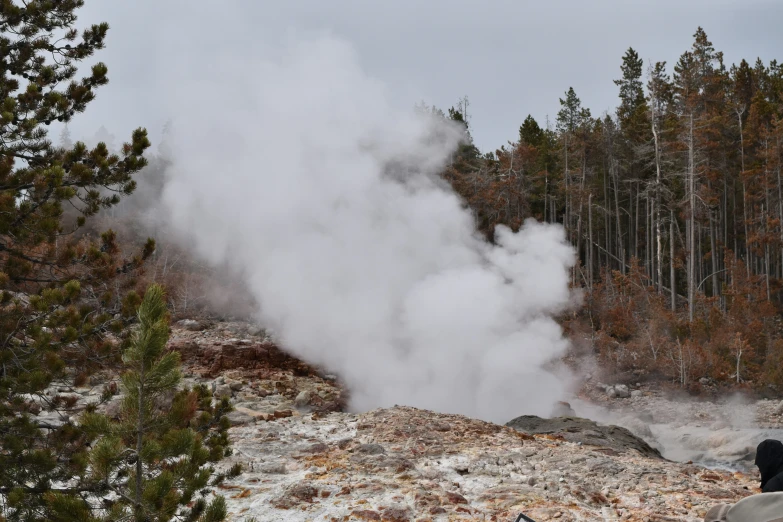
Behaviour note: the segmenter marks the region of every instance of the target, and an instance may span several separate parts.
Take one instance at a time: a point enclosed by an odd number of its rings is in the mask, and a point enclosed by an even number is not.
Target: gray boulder
[[[194,331],[201,331],[205,329],[207,325],[205,325],[199,321],[194,320],[190,319],[184,319],[176,322],[177,325],[187,330]]]
[[[214,389],[214,396],[217,398],[231,398],[232,394],[231,387],[227,384],[218,384]]]
[[[568,402],[563,401],[559,401],[554,405],[551,417],[575,417],[576,413]]]
[[[611,398],[627,398],[632,397],[628,386],[621,384],[611,386],[607,386],[605,390],[607,395]]]
[[[231,381],[226,381],[226,382],[232,391],[238,391],[242,390],[244,386],[242,382],[234,380],[229,380]]]
[[[255,423],[257,419],[253,416],[243,411],[237,410],[227,413],[226,418],[228,419],[232,426],[244,425],[245,424]]]
[[[547,419],[535,416],[520,416],[510,421],[505,425],[518,431],[530,434],[548,434],[562,436],[566,441],[605,448],[621,453],[631,450],[635,450],[647,457],[659,459],[663,458],[660,452],[625,428],[611,425],[601,425],[592,420],[576,417],[562,417]]]
[[[37,422],[39,426],[52,429],[60,427],[67,423],[71,420],[69,416],[55,411],[43,411],[37,417]]]
[[[299,393],[296,397],[293,404],[297,407],[302,408],[309,405],[312,399],[312,394],[308,389]]]

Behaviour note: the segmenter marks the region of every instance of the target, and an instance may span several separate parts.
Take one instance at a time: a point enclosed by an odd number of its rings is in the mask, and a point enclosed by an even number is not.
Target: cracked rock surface
[[[537,520],[632,520],[700,520],[710,506],[718,502],[733,502],[753,492],[757,483],[751,475],[718,471],[647,457],[632,449],[623,452],[569,441],[552,434],[530,435],[505,427],[456,415],[446,415],[404,406],[358,414],[298,415],[275,421],[231,428],[235,454],[226,465],[240,461],[246,469],[241,476],[223,485],[233,520],[302,521],[398,520],[402,521],[447,520],[513,520],[520,511]]]

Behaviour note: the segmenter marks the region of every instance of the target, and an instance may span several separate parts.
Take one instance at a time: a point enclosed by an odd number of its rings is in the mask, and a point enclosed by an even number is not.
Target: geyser
[[[437,176],[465,134],[459,125],[394,107],[383,85],[363,72],[350,45],[332,37],[319,37],[251,54],[233,54],[230,61],[214,61],[207,78],[190,78],[191,65],[210,60],[209,41],[161,51],[159,58],[172,66],[160,70],[188,87],[167,100],[176,125],[171,145],[174,165],[163,196],[171,226],[185,234],[205,260],[234,267],[260,302],[260,321],[270,327],[288,351],[339,374],[349,385],[355,410],[402,404],[503,422],[523,413],[549,415],[553,403],[567,396],[567,380],[543,368],[565,351],[568,344],[552,316],[572,303],[567,274],[576,258],[560,227],[528,221],[517,234],[499,226],[494,245],[477,236],[471,213]]]

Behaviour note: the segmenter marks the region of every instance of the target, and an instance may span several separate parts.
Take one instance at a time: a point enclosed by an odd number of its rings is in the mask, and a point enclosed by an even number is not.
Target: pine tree
[[[562,137],[563,165],[563,189],[565,193],[565,213],[563,223],[568,237],[573,240],[576,245],[577,250],[581,255],[583,243],[583,209],[590,200],[585,189],[587,177],[587,146],[589,137],[593,129],[594,122],[588,109],[583,107],[573,88],[569,88],[564,99],[560,99],[561,109],[558,113],[557,120],[557,128]],[[572,170],[576,170],[579,174],[576,180],[572,180]],[[572,280],[575,284],[577,269],[572,269]]]
[[[619,95],[621,102],[617,110],[618,121],[623,126],[633,126],[636,120],[645,115],[645,106],[646,102],[641,79],[642,73],[643,60],[639,57],[637,52],[633,48],[629,48],[623,58],[623,61],[621,66],[622,78],[618,80],[614,80],[615,85],[620,87]]]
[[[70,130],[67,124],[63,128],[62,133],[61,131],[59,142],[59,146],[64,149],[71,149],[74,144],[72,140]]]
[[[152,284],[146,292],[137,314],[138,324],[122,357],[126,370],[122,375],[122,391],[124,395],[117,425],[105,416],[94,413],[86,413],[81,420],[89,436],[98,439],[89,455],[90,471],[84,482],[93,485],[93,493],[103,493],[113,504],[103,515],[108,520],[125,519],[132,515],[136,520],[170,520],[175,516],[187,521],[218,522],[226,516],[224,499],[218,495],[208,504],[203,495],[211,477],[214,485],[222,479],[210,464],[223,458],[228,452],[227,430],[230,422],[223,415],[231,409],[225,397],[213,406],[211,393],[203,386],[196,389],[177,391],[181,380],[178,352],[165,350],[169,334],[168,314],[163,288]],[[203,412],[196,418],[196,409]]]
[[[525,144],[537,147],[541,146],[545,137],[544,135],[544,131],[537,122],[531,115],[528,115],[521,126],[519,131],[520,141]]]
[[[562,189],[565,195],[563,224],[566,230],[567,237],[571,238],[572,232],[572,219],[573,213],[571,191],[571,179],[572,151],[575,133],[581,122],[582,109],[580,100],[572,87],[566,93],[565,99],[560,99],[561,108],[557,116],[557,129],[562,138],[563,164],[563,184]]]
[[[62,387],[83,385],[90,371],[116,359],[115,345],[107,333],[120,334],[134,309],[135,295],[127,292],[132,286],[134,273],[155,247],[150,240],[138,256],[123,259],[114,232],[108,231],[98,238],[75,239],[72,234],[83,227],[89,217],[115,204],[136,187],[132,176],[145,166],[143,154],[149,145],[145,129],[137,129],[118,154],[111,154],[102,143],[91,150],[81,143],[55,148],[46,133],[52,122],[68,122],[94,99],[96,89],[108,82],[106,65],[95,63],[86,76],[77,80],[78,65],[103,47],[108,28],[105,23],[90,26],[80,34],[74,27],[82,0],[44,0],[20,3],[9,0],[0,0],[0,187],[0,449],[0,516],[13,520],[63,520],[53,511],[77,513],[67,520],[88,519],[81,495],[93,487],[79,481],[87,474],[90,437],[73,420],[72,403],[58,395],[51,396],[44,393],[52,382]],[[42,408],[61,414],[58,422],[43,421],[35,415]],[[64,205],[72,209],[72,219],[64,214]]]
[[[648,101],[650,129],[652,136],[652,151],[655,174],[654,180],[655,209],[656,213],[655,222],[656,231],[655,246],[657,263],[658,291],[662,293],[664,281],[663,225],[662,221],[668,217],[669,223],[668,244],[669,250],[669,271],[668,278],[671,312],[676,310],[677,285],[676,280],[675,236],[673,232],[675,226],[674,213],[671,202],[672,194],[669,177],[666,172],[674,160],[670,158],[674,140],[672,135],[677,123],[673,108],[673,88],[664,62],[658,62],[648,71]]]

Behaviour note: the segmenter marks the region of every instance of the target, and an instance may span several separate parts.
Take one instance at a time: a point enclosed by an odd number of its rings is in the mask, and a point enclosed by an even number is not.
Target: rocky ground
[[[631,443],[613,445],[605,433],[594,436],[587,425],[580,439],[571,425],[531,435],[478,420],[403,407],[356,414],[341,412],[346,396],[336,379],[279,354],[270,342],[240,324],[222,324],[199,332],[177,329],[171,343],[186,354],[193,375],[217,379],[215,387],[247,382],[231,394],[237,410],[232,414],[235,455],[225,465],[241,462],[246,472],[223,486],[234,521],[326,521],[377,520],[397,521],[482,520],[513,521],[521,511],[536,520],[700,520],[711,505],[720,502],[732,502],[753,492],[758,482],[754,474],[669,462]],[[625,425],[645,434],[659,424],[706,425],[724,420],[730,409],[709,403],[689,406],[694,414],[686,416],[680,403],[648,389],[609,390],[595,382],[573,408],[625,419]],[[747,412],[754,409],[772,422],[780,422],[771,402],[737,408],[746,416],[730,421],[730,427],[747,420]]]
[[[234,455],[220,465],[227,468],[239,461],[245,472],[220,486],[229,506],[230,520],[247,522],[288,521],[514,521],[521,511],[537,521],[576,521],[622,520],[635,521],[698,521],[714,503],[732,502],[757,491],[757,474],[741,470],[763,429],[780,429],[783,410],[775,401],[744,402],[738,401],[687,403],[650,388],[610,386],[588,382],[581,395],[556,414],[577,415],[624,426],[652,444],[652,449],[626,431],[573,420],[553,423],[529,418],[514,424],[519,430],[468,418],[403,407],[352,414],[344,411],[348,396],[335,376],[327,375],[285,354],[260,330],[244,323],[204,323],[185,321],[174,325],[170,346],[182,353],[186,384],[206,383],[219,395],[230,397],[235,409],[230,415]],[[98,380],[80,389],[52,387],[50,395],[81,403],[99,400],[105,383]],[[715,456],[714,470],[690,463],[673,462],[658,456],[656,449],[666,456],[706,463]],[[39,414],[42,422],[58,423],[66,421],[44,405]]]
[[[232,459],[248,467],[243,475],[224,485],[234,520],[302,521],[383,520],[395,521],[454,520],[514,520],[521,511],[536,520],[699,520],[713,503],[738,499],[751,493],[756,481],[746,474],[712,471],[692,465],[675,464],[662,459],[646,458],[632,450],[624,452],[567,441],[556,435],[529,436],[512,429],[454,415],[445,415],[404,407],[358,414],[334,413],[324,416],[302,415],[233,429],[236,453]]]

